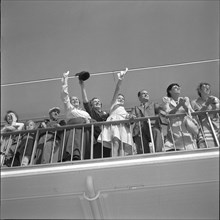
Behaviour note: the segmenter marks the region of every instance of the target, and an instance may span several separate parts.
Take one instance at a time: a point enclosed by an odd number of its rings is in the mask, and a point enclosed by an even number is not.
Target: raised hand
[[[69,71],[63,73],[63,78],[62,76],[61,81],[63,84],[67,84],[68,76],[69,75]]]
[[[65,72],[64,71],[63,76],[64,78],[68,77],[69,73],[69,71]]]
[[[124,71],[120,71],[117,75],[118,75],[118,79],[121,80],[123,79],[128,70],[128,69],[127,67]]]

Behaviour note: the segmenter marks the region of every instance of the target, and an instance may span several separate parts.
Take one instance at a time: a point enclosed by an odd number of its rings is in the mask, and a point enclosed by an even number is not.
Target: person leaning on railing
[[[159,120],[161,118],[158,118],[155,122],[152,127],[152,130],[153,140],[151,140],[149,125],[147,119],[146,121],[142,121],[139,127],[139,123],[135,123],[135,125],[133,129],[133,138],[136,145],[137,150],[137,154],[148,153],[150,153],[150,148],[149,143],[153,141],[154,141],[155,151],[158,152],[162,152],[163,142],[161,131],[161,128]],[[139,91],[138,93],[138,97],[140,102],[140,106],[135,106],[133,110],[132,109],[132,114],[136,116],[137,118],[140,117],[147,117],[154,116],[160,114],[161,109],[159,104],[153,102],[149,100],[149,95],[147,91],[143,89],[143,90]],[[140,130],[141,127],[141,132]]]
[[[103,129],[98,138],[98,142],[103,143],[104,146],[109,148],[112,149],[112,156],[114,157],[118,156],[131,155],[133,152],[133,140],[131,131],[130,126],[124,123],[119,124],[105,125]],[[124,102],[125,100],[123,95],[119,93],[120,87],[123,79],[127,71],[127,68],[125,71],[121,71],[118,75],[118,79],[112,101],[111,102],[110,115],[107,119],[107,121],[114,121],[130,119],[131,115],[125,110],[124,106]]]
[[[39,132],[39,139],[37,148],[36,153],[36,164],[44,164],[52,162],[53,163],[58,162],[59,152],[60,154],[61,149],[63,133],[63,131],[47,131],[43,132]],[[65,120],[60,120],[59,118],[60,112],[60,108],[58,107],[54,107],[50,109],[49,110],[49,118],[46,122],[42,123],[42,127],[45,128],[55,128],[66,125],[66,124]]]
[[[206,146],[205,141],[201,133],[198,137],[198,142],[199,148],[213,147],[216,146],[214,135],[216,135],[217,139],[219,139],[219,124],[220,122],[219,117],[219,113],[213,114],[209,114],[209,112],[207,116],[207,114],[199,114],[198,116],[204,132],[204,135],[207,141],[208,146]],[[216,97],[211,95],[211,86],[209,83],[203,82],[199,84],[197,88],[198,98],[191,101],[192,108],[196,111],[219,110],[220,106],[220,100]],[[209,116],[210,120],[207,120]]]
[[[91,145],[90,128],[86,127],[84,129],[80,128],[76,128],[68,130],[67,131],[66,133],[64,146],[63,157],[62,158],[62,153],[59,157],[60,161],[78,160],[85,159],[89,159],[89,153]],[[71,125],[80,124],[90,123],[91,119],[91,116],[85,111],[80,107],[80,100],[75,96],[70,97],[68,91],[68,79],[69,71],[65,73],[64,72],[61,80],[62,84],[61,98],[64,104],[64,109],[66,117],[67,125]],[[74,138],[74,143],[72,144],[73,140],[73,136]],[[82,138],[82,131],[83,133],[83,141]],[[81,153],[82,147],[84,152],[82,152]],[[74,146],[74,149],[72,149],[72,145]],[[82,154],[83,158],[80,158]],[[83,142],[83,147],[82,145]],[[73,134],[74,131],[74,135]]]
[[[9,137],[3,139],[1,134],[1,164],[5,164],[7,166],[11,166],[12,161],[15,151],[17,144],[18,137],[16,134],[15,136],[13,135]],[[14,111],[8,110],[10,111],[7,111],[5,116],[4,118],[7,124],[1,129],[1,133],[5,133],[9,132],[18,131],[22,130],[24,127],[24,123],[22,123],[18,122],[18,116],[16,112]],[[19,161],[15,160],[14,159],[13,166],[17,166],[19,165]]]
[[[195,111],[191,107],[190,101],[188,97],[180,97],[181,91],[181,87],[176,83],[171,83],[167,88],[167,96],[163,97],[162,101],[162,107],[166,113],[171,114],[179,114],[184,113],[184,115],[180,116],[179,115],[170,117],[168,115],[170,123],[168,124],[167,137],[165,143],[165,150],[167,151],[178,150],[192,150],[197,148],[196,141],[196,137],[187,129],[185,121],[185,114],[187,114],[187,116],[191,117],[191,113]]]
[[[31,130],[33,130],[37,128],[37,127],[36,123],[32,120],[27,120],[25,123],[24,129],[28,132],[21,135],[21,140],[18,146],[16,153],[16,157],[19,158],[19,165],[23,166],[27,166],[30,162],[31,157],[34,145],[35,137],[36,137],[36,133],[32,133]]]
[[[79,83],[81,87],[83,105],[85,109],[95,121],[99,122],[104,121],[106,121],[109,116],[109,114],[102,110],[102,104],[100,100],[96,97],[92,98],[89,102],[85,86],[85,82],[79,78]],[[100,126],[95,126],[94,129],[94,137],[96,141],[95,140],[94,147],[94,158],[102,158],[102,149],[103,151],[103,157],[110,157],[111,152],[109,148],[103,147],[103,150],[101,147],[101,143],[97,142],[97,139],[100,133],[101,133],[101,129]]]

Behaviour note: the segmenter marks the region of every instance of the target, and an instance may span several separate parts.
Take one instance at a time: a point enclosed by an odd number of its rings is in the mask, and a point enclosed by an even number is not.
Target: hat
[[[79,77],[79,80],[85,81],[86,80],[90,77],[90,73],[86,71],[82,71],[82,72],[77,73],[74,75]]]
[[[49,110],[49,114],[54,111],[58,111],[59,114],[60,112],[60,108],[58,107],[54,107],[50,109]]]

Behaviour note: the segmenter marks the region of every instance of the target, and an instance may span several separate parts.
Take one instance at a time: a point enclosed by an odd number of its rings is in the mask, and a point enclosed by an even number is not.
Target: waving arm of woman
[[[117,82],[113,97],[111,102],[111,106],[113,105],[117,98],[118,94],[119,93],[122,82],[123,79],[128,70],[128,68],[125,69],[127,70],[122,71],[117,74],[118,76],[118,82]]]
[[[68,79],[69,71],[68,71],[64,73],[63,72],[63,76],[61,80],[62,84],[61,96],[62,102],[63,100],[65,110],[68,110],[66,109],[70,108],[71,105],[68,91]]]

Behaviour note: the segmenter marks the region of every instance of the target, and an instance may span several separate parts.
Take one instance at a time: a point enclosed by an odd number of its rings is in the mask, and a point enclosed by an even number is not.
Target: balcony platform
[[[191,151],[169,152],[121,157],[67,162],[54,164],[20,167],[2,168],[1,173],[1,219],[36,219],[48,218],[53,219],[219,219],[219,147],[207,149],[199,149]]]

